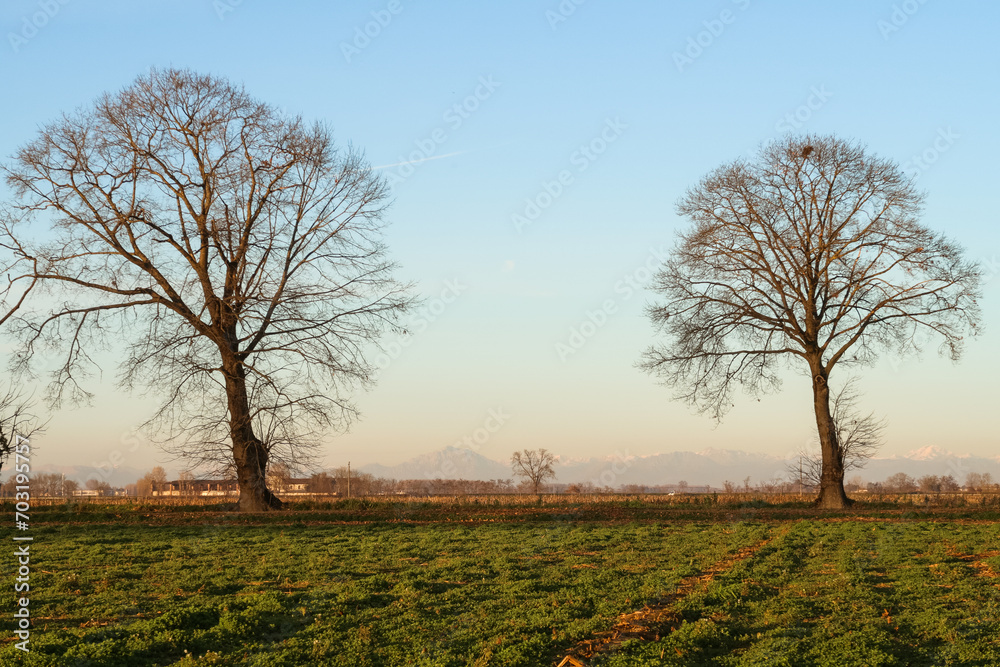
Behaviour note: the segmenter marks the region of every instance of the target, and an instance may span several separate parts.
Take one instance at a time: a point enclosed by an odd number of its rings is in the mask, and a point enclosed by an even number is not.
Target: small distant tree
[[[87,480],[85,487],[89,490],[94,490],[98,491],[99,495],[104,496],[111,495],[112,490],[110,485],[107,481],[99,480],[91,478]]]
[[[178,478],[181,495],[188,495],[193,493],[193,484],[195,477],[191,471],[184,471],[179,474]]]
[[[490,481],[494,491],[500,493],[509,493],[513,487],[513,483],[512,479],[495,479]]]
[[[883,484],[883,490],[887,493],[911,493],[917,491],[917,485],[912,477],[904,473],[900,472],[888,477]]]
[[[555,479],[556,475],[553,466],[555,459],[554,455],[542,448],[537,450],[530,450],[526,449],[521,452],[516,452],[512,455],[511,462],[513,475],[522,479],[532,487],[533,493],[538,494],[542,485],[546,480]]]
[[[838,451],[844,472],[862,469],[877,452],[883,441],[883,434],[887,424],[884,419],[877,419],[874,412],[863,415],[859,413],[858,406],[860,395],[856,387],[856,378],[851,377],[833,397],[831,403],[831,411],[836,433],[836,440]],[[821,452],[812,453],[803,451],[800,455],[800,460],[790,461],[787,467],[789,472],[794,477],[798,475],[801,465],[802,483],[818,487],[822,482],[823,461]]]
[[[136,487],[137,496],[151,496],[154,491],[160,490],[160,486],[166,482],[166,472],[162,467],[156,466],[148,473],[138,480]]]
[[[954,493],[960,490],[959,484],[952,475],[945,475],[940,478],[940,491],[944,493]]]
[[[922,493],[940,493],[941,489],[941,479],[936,475],[927,475],[920,477],[917,481],[917,486]]]
[[[307,489],[310,493],[323,494],[329,494],[334,492],[334,480],[326,471],[312,474],[307,485]]]
[[[288,464],[283,461],[279,461],[270,464],[267,475],[267,483],[270,488],[280,493],[288,490],[292,476],[292,471]]]
[[[992,490],[994,483],[990,473],[984,473],[972,472],[967,475],[965,482],[965,486],[968,491],[981,492]]]
[[[332,475],[338,490],[346,495],[349,487],[351,497],[358,497],[372,495],[376,484],[375,478],[372,474],[360,472],[355,469],[350,469],[346,466],[342,466],[332,470]]]
[[[79,484],[74,480],[68,479],[63,481],[63,492],[65,496],[69,497],[73,496],[75,492],[79,489]]]
[[[867,488],[867,482],[860,476],[855,474],[845,485],[845,491],[854,492]]]

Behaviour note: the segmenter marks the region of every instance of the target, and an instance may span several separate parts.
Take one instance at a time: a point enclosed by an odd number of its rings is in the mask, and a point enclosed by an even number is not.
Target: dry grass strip
[[[673,593],[647,604],[640,610],[619,616],[612,629],[594,634],[591,638],[582,640],[556,659],[556,667],[585,667],[585,661],[599,654],[615,651],[624,641],[636,639],[655,642],[681,625],[681,619],[673,608],[678,601],[699,590],[704,590],[715,577],[731,569],[738,563],[753,557],[764,546],[788,532],[792,524],[786,524],[777,532],[755,544],[728,555],[700,573],[684,578]]]
[[[982,561],[1000,555],[1000,551],[996,550],[988,551],[978,554],[966,554],[959,551],[951,544],[947,544],[946,552],[948,556],[953,557],[966,563],[975,570],[975,577],[994,579],[998,578],[998,573],[988,564]]]

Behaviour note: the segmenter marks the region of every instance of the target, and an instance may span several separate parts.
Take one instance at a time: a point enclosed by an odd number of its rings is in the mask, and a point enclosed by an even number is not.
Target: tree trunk
[[[266,476],[268,453],[264,445],[253,431],[246,385],[245,373],[242,366],[234,361],[224,361],[223,366],[225,377],[229,413],[232,448],[240,494],[238,504],[239,512],[256,512],[281,509],[283,504],[266,486]]]
[[[828,509],[845,509],[854,502],[846,496],[843,485],[844,471],[843,462],[837,437],[837,429],[830,410],[829,390],[827,373],[818,359],[810,363],[813,379],[814,406],[822,454],[822,469],[819,496],[815,503],[817,507]]]

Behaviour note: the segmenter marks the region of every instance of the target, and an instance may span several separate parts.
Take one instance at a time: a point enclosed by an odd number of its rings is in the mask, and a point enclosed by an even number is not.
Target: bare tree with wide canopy
[[[654,279],[653,288],[664,300],[648,308],[648,316],[667,341],[646,351],[641,366],[675,389],[676,396],[721,419],[731,404],[732,392],[738,385],[752,395],[779,388],[781,360],[809,370],[822,459],[819,507],[841,508],[850,504],[843,488],[844,465],[830,404],[830,375],[838,365],[872,365],[883,351],[904,354],[919,350],[925,333],[936,335],[953,361],[960,357],[964,336],[977,331],[981,277],[979,265],[964,258],[961,247],[923,226],[919,219],[924,197],[894,162],[871,155],[863,146],[828,135],[780,139],[764,146],[754,160],[739,160],[716,169],[682,197],[677,211],[694,225],[680,234],[676,249]]]
[[[554,455],[545,448],[534,450],[524,449],[522,453],[515,451],[511,458],[512,471],[515,476],[521,478],[532,486],[533,491],[536,495],[546,480],[555,478],[556,474],[553,466],[556,460]]]
[[[255,99],[224,79],[178,70],[153,70],[116,94],[106,94],[91,106],[46,125],[35,139],[21,148],[4,174],[18,198],[3,217],[3,243],[14,255],[5,297],[8,310],[32,292],[10,324],[22,345],[17,361],[23,371],[40,348],[62,350],[49,395],[54,404],[89,397],[81,383],[99,350],[126,344],[118,379],[127,388],[144,387],[162,396],[164,403],[147,425],[192,466],[223,463],[235,472],[240,488],[239,509],[249,512],[282,506],[267,487],[265,474],[270,459],[300,464],[325,431],[346,427],[356,413],[346,394],[373,381],[373,369],[364,352],[410,305],[409,287],[395,281],[381,236],[388,189],[356,150],[338,148],[324,125],[309,125]]]

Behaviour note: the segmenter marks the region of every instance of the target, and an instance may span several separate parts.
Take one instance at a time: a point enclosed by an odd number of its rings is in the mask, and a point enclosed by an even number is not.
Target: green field
[[[825,520],[805,511],[748,506],[704,512],[656,511],[630,504],[595,507],[485,507],[369,506],[344,502],[326,509],[252,517],[195,508],[41,508],[35,511],[31,567],[32,653],[14,650],[11,615],[4,615],[0,665],[552,665],[574,645],[611,628],[619,616],[669,598],[675,621],[655,638],[626,641],[586,661],[596,665],[1000,665],[1000,525],[972,517],[884,510]],[[679,586],[720,563],[726,566],[672,600]],[[4,586],[3,605],[13,609],[13,586]]]

